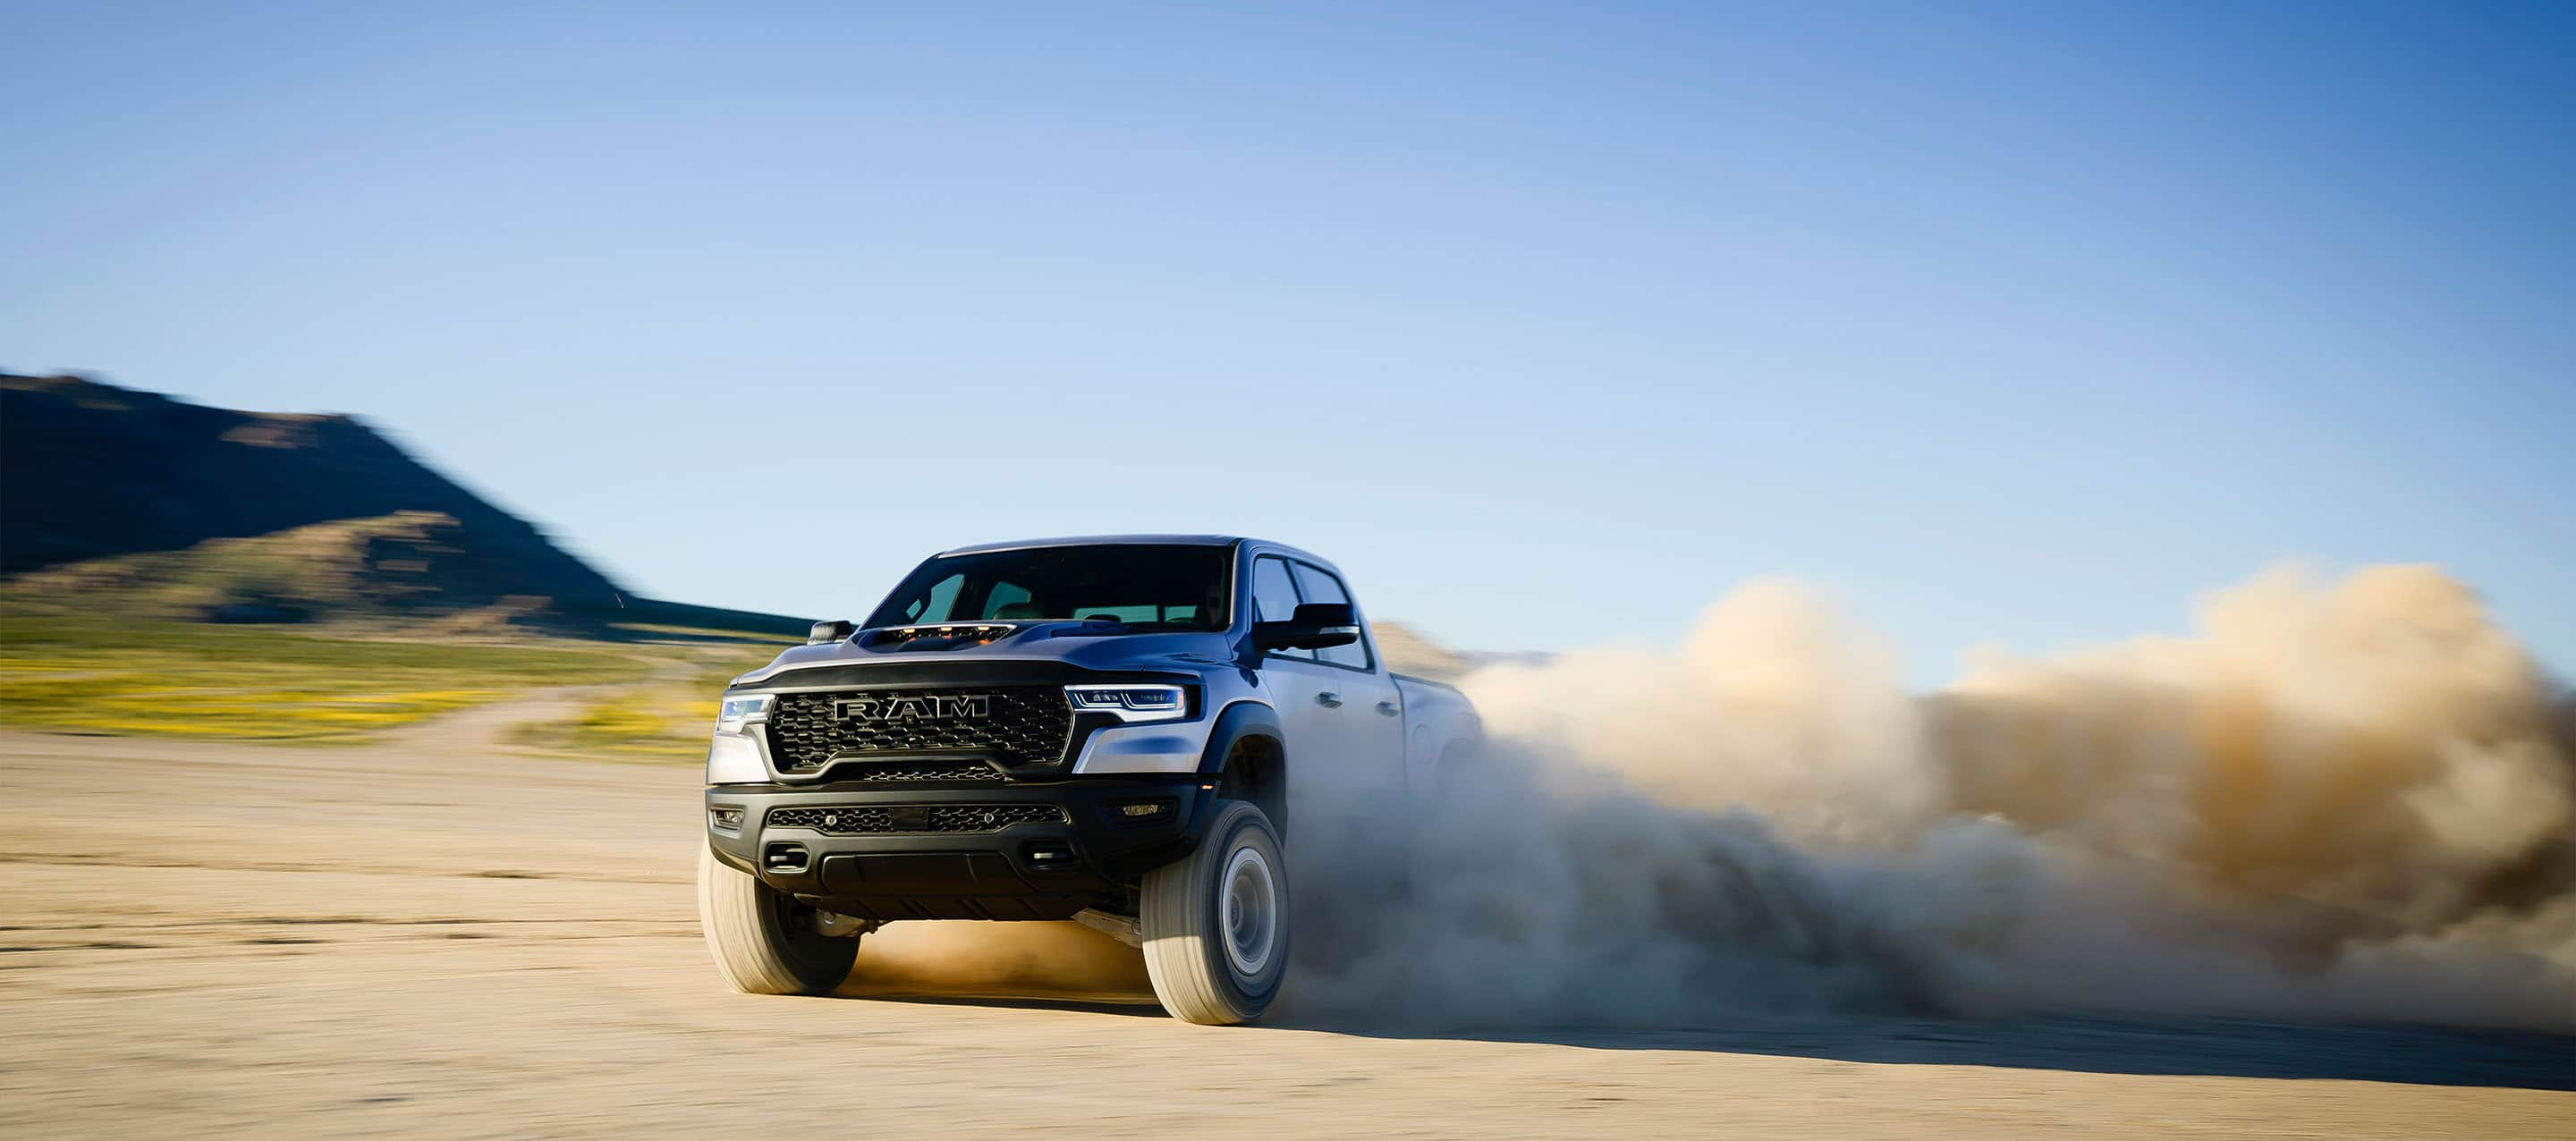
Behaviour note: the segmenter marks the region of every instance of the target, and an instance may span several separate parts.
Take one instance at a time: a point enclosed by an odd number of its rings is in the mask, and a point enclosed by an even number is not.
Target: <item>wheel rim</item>
[[[1234,851],[1220,880],[1220,902],[1224,932],[1223,944],[1230,964],[1237,973],[1246,977],[1258,976],[1270,962],[1276,940],[1279,916],[1275,879],[1270,865],[1258,849],[1247,846]]]

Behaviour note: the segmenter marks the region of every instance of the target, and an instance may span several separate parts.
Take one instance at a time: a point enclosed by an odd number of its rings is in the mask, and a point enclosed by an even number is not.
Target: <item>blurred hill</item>
[[[209,539],[248,538],[319,523],[425,511],[447,516],[480,558],[496,561],[520,593],[560,599],[569,605],[614,604],[619,590],[604,575],[550,543],[539,531],[424,466],[368,426],[347,416],[264,414],[209,408],[73,376],[0,376],[0,575],[115,555],[186,549]]]
[[[362,613],[390,617],[448,616],[502,624],[557,614],[555,599],[529,591],[547,581],[548,566],[531,564],[517,545],[491,544],[449,515],[425,511],[405,511],[379,517],[316,523],[255,537],[212,539],[181,551],[159,551],[86,560],[20,575],[7,588],[15,599],[38,602],[114,598],[120,614],[170,619],[245,622],[289,622]]]
[[[197,620],[271,622],[357,615],[519,623],[592,624],[611,621],[706,624],[782,633],[802,630],[794,620],[638,599],[519,519],[420,463],[372,428],[348,416],[255,413],[212,408],[73,376],[0,376],[0,569],[13,602],[111,598],[121,613]]]

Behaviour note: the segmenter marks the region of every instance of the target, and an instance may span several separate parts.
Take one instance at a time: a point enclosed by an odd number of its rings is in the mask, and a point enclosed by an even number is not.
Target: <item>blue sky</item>
[[[1674,636],[1734,581],[1779,571],[1820,583],[1901,644],[1927,684],[1978,642],[2035,652],[2184,626],[2191,597],[2277,562],[2437,561],[2474,585],[2562,674],[2576,666],[2576,318],[2576,8],[2564,5],[977,6],[94,5],[1,8],[0,367],[77,370],[234,408],[355,411],[649,595],[810,615],[858,614],[924,552],[997,537],[1109,530],[1224,530],[1286,538],[1341,560],[1369,608],[1473,648],[1544,648]]]

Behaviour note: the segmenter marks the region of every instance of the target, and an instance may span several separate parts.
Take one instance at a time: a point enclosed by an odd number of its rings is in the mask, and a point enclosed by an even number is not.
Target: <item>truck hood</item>
[[[1121,632],[1119,627],[1073,621],[961,623],[862,630],[840,642],[790,648],[768,665],[735,678],[732,685],[753,684],[808,667],[975,661],[1049,662],[1102,671],[1164,670],[1190,672],[1235,664],[1236,655],[1228,633],[1181,631]]]

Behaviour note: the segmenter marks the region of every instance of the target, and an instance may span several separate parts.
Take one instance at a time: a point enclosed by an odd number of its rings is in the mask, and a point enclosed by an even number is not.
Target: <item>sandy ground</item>
[[[2095,1136],[2576,1137],[2576,1040],[2416,1029],[2072,1020],[2008,1024],[1825,1018],[1703,1031],[1376,1035],[1320,1024],[1209,1030],[1175,1023],[1128,995],[757,998],[728,993],[706,960],[692,911],[697,774],[685,768],[509,756],[483,743],[507,711],[489,711],[366,749],[217,745],[0,733],[0,800],[11,816],[0,844],[0,1135],[29,1136],[163,1133],[577,1135],[810,1127],[851,1133],[1016,1130],[1142,1135],[1224,1129],[1275,1135],[1530,1135],[1999,1136],[2076,1131]]]

